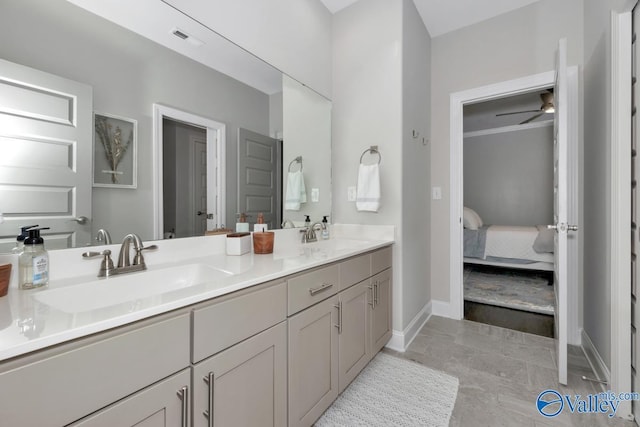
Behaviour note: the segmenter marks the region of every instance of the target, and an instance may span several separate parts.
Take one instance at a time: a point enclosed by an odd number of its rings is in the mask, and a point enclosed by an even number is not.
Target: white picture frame
[[[93,153],[93,187],[137,189],[137,120],[116,115],[98,112],[94,112],[93,126],[94,130]]]

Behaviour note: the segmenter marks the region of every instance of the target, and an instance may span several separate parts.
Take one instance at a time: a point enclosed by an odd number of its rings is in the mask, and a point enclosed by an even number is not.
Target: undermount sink
[[[67,313],[80,313],[156,296],[231,276],[231,273],[214,268],[204,264],[189,264],[181,266],[164,268],[128,274],[90,281],[79,284],[66,286],[43,290],[34,295],[35,299],[42,303]]]

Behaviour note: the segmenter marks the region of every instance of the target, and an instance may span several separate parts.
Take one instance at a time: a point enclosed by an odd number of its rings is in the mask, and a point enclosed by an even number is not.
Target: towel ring
[[[294,163],[298,163],[300,166],[299,172],[300,171],[301,173],[303,169],[302,156],[298,156],[291,161],[288,167],[288,172],[291,172],[291,168]]]
[[[361,155],[360,160],[360,164],[362,164],[362,161],[365,154],[369,152],[373,154],[374,153],[378,154],[378,162],[376,163],[380,164],[381,162],[381,154],[378,149],[378,146],[371,146],[371,147],[365,150]]]

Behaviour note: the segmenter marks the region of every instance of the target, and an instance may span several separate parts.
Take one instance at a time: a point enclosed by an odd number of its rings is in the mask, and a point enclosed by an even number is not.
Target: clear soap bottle
[[[28,236],[28,230],[35,227],[38,227],[38,225],[32,225],[28,226],[25,226],[21,227],[21,234],[17,236],[16,241],[16,246],[10,251],[14,254],[20,255],[23,251],[24,247],[24,241]]]
[[[330,238],[329,224],[327,218],[327,216],[323,216],[322,225],[321,235],[323,240],[326,240]]]
[[[19,257],[19,285],[21,289],[30,289],[45,286],[49,283],[49,256],[44,247],[44,241],[39,232],[49,227],[28,230],[29,235],[24,241],[24,249],[22,253]]]

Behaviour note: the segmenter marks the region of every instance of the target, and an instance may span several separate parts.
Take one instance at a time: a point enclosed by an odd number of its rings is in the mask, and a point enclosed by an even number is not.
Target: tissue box
[[[226,245],[226,251],[227,255],[242,255],[251,251],[251,237],[250,233],[233,233],[227,234]]]

